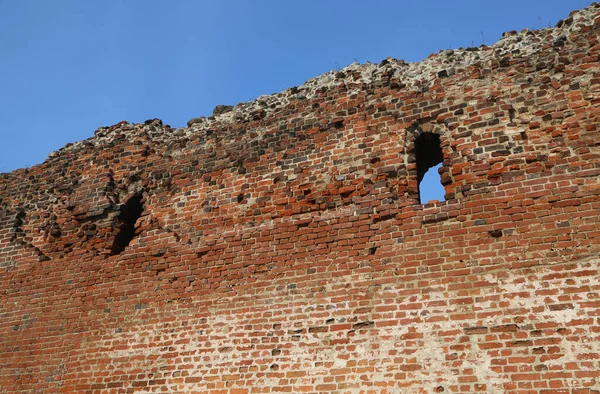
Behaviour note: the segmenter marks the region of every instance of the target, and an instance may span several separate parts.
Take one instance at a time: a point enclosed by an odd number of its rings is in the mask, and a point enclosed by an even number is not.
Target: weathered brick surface
[[[283,92],[234,107],[219,107],[214,118],[190,120],[188,128],[173,129],[156,120],[97,129],[96,136],[53,153],[44,164],[0,176],[0,392],[128,392],[200,392],[238,394],[287,392],[390,393],[591,393],[600,391],[600,69],[600,4],[570,15],[554,29],[507,33],[495,46],[442,52],[414,65],[391,59],[376,65],[353,65]],[[419,205],[414,141],[423,131],[439,134],[443,155],[441,174],[447,201]],[[122,252],[114,244],[127,219],[119,210],[135,194],[142,194],[143,214],[135,223],[135,237]]]

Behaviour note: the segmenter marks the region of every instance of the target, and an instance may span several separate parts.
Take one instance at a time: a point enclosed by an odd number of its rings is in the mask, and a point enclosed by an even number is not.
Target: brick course
[[[93,137],[53,152],[44,164],[0,175],[0,392],[124,393],[160,392],[244,394],[285,392],[388,393],[600,393],[600,68],[600,4],[592,4],[549,29],[506,33],[495,45],[440,52],[417,64],[388,58],[379,64],[354,64],[279,93],[233,107],[219,106],[212,117],[191,119],[186,128],[174,129],[157,120],[99,128]],[[415,140],[424,133],[438,134],[444,162],[439,172],[447,201],[419,204]],[[134,227],[131,242],[122,250],[123,228],[128,220]],[[139,217],[122,207],[137,196],[142,212]]]

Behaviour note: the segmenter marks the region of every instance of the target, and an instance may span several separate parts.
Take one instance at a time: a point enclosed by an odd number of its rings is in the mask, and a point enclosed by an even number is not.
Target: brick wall
[[[155,119],[139,124],[125,123],[98,129],[93,137],[56,151],[41,165],[0,175],[0,393],[76,392],[103,393],[165,392],[238,394],[287,392],[388,393],[600,393],[600,69],[600,4],[570,15],[551,30],[509,32],[494,46],[444,51],[414,65],[390,58],[379,64],[351,65],[280,93],[234,107],[218,106],[213,117],[192,119],[186,128],[174,129]],[[418,167],[432,159],[414,145],[425,132],[439,138],[445,202],[419,203]]]

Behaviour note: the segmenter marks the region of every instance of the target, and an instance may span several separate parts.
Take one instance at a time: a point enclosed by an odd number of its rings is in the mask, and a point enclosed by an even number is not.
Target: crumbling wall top
[[[386,86],[418,92],[425,91],[441,78],[463,75],[468,68],[480,68],[483,72],[509,66],[513,58],[529,58],[534,68],[536,54],[549,48],[560,50],[572,35],[583,30],[595,28],[599,23],[598,14],[600,3],[594,3],[585,9],[574,11],[565,19],[558,22],[555,27],[538,30],[525,29],[519,32],[513,31],[505,32],[497,43],[487,46],[442,50],[419,62],[410,63],[389,57],[378,64],[368,62],[364,64],[353,63],[339,70],[333,70],[311,79],[300,85],[272,95],[263,95],[252,101],[238,104],[234,106],[217,106],[212,116],[194,118],[188,121],[188,127],[180,128],[162,127],[162,123],[155,120],[149,120],[141,124],[131,124],[125,121],[113,126],[101,127],[95,131],[94,137],[67,145],[59,151],[50,154],[50,160],[64,150],[76,150],[91,145],[100,147],[114,139],[115,135],[132,136],[142,133],[153,141],[166,143],[183,138],[188,138],[207,132],[218,132],[227,128],[227,125],[245,123],[276,115],[290,106],[296,100],[309,100],[321,96],[329,89],[343,87],[351,93]]]

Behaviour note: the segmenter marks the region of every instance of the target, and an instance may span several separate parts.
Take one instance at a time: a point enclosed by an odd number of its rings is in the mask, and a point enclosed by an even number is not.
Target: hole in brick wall
[[[492,230],[488,232],[490,236],[494,238],[498,238],[502,237],[503,233],[502,230]]]
[[[237,201],[238,203],[242,203],[244,199],[244,195],[245,194],[242,193],[238,194],[237,199]]]
[[[341,129],[343,126],[343,120],[337,120],[332,123],[332,126],[336,128],[337,129]]]
[[[441,179],[438,172],[443,160],[443,155],[441,147],[440,138],[438,134],[423,131],[415,141],[415,149],[417,165],[417,177],[419,188],[419,200],[421,204],[434,200],[444,201],[444,188],[441,183]]]
[[[444,197],[445,191],[443,186],[440,181],[440,176],[438,171],[442,164],[439,164],[430,168],[425,174],[422,180],[419,185],[419,189],[420,201],[423,204],[433,200],[444,201]]]
[[[117,219],[117,224],[119,227],[119,231],[114,240],[111,250],[111,255],[119,254],[128,246],[135,236],[135,223],[140,218],[144,208],[142,201],[143,199],[142,193],[138,193],[133,196],[121,207],[119,215]]]

